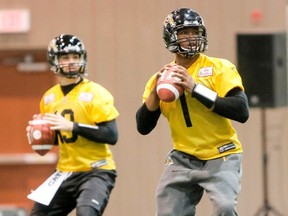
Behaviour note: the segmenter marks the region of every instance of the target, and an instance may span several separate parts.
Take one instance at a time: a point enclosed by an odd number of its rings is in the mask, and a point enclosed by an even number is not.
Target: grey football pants
[[[190,155],[174,150],[168,155],[163,173],[160,179],[157,190],[157,216],[192,216],[196,215],[196,206],[200,201],[205,190],[206,191],[212,204],[212,216],[236,216],[238,215],[236,211],[237,197],[241,188],[240,184],[242,173],[242,154],[233,154],[213,160],[206,161],[200,160]]]

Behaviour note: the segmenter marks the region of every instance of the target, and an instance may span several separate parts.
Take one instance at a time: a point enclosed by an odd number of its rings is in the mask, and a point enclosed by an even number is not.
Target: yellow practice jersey
[[[204,160],[213,159],[233,153],[238,153],[242,152],[242,146],[238,139],[237,134],[232,125],[230,120],[215,113],[206,107],[189,93],[185,91],[185,97],[187,104],[189,116],[192,126],[187,125],[185,121],[181,104],[180,98],[173,102],[167,103],[160,100],[160,106],[161,112],[168,120],[170,127],[174,149],[193,155],[198,158]],[[227,60],[218,58],[209,57],[203,54],[200,54],[196,62],[191,65],[188,69],[188,73],[193,77],[195,83],[200,83],[212,90],[218,93],[218,96],[223,97],[233,88],[238,87],[244,90],[241,78],[235,66]],[[154,79],[156,74],[154,74],[147,83],[143,98],[143,102],[147,99],[154,84]]]
[[[75,87],[65,96],[64,95],[59,84],[55,85],[44,94],[40,103],[40,109],[41,113],[56,113],[60,114],[69,120],[79,123],[91,125],[112,120],[116,118],[119,114],[114,105],[114,98],[105,88],[100,85],[86,79],[85,79]],[[58,136],[59,150],[59,160],[57,166],[57,170],[64,171],[88,171],[94,168],[105,169],[111,170],[115,169],[115,165],[111,151],[108,144],[98,143],[87,139],[81,136],[71,132],[60,131]]]

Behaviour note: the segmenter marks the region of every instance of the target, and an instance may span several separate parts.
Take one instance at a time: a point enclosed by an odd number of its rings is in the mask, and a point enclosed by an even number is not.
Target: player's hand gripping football
[[[46,113],[44,117],[44,119],[48,121],[52,126],[50,128],[53,130],[72,131],[73,129],[74,124],[73,122],[68,120],[61,115],[59,114],[54,114]]]
[[[31,144],[32,143],[30,131],[31,129],[32,120],[28,121],[28,124],[26,128],[26,135],[28,139],[28,143]],[[37,116],[37,114],[34,114],[32,118],[33,119],[35,119]]]
[[[188,72],[186,68],[180,65],[174,64],[169,64],[165,66],[172,66],[174,67],[173,71],[175,72],[174,76],[180,78],[174,82],[176,84],[181,86],[190,94],[191,94],[194,87],[195,87],[195,83],[192,77]]]

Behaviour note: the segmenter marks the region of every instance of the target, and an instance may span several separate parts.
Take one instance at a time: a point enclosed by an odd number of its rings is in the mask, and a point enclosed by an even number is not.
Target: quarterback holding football
[[[63,34],[56,37],[49,43],[47,56],[49,64],[53,73],[57,76],[59,83],[47,90],[44,94],[40,102],[40,112],[43,116],[43,120],[47,121],[50,125],[50,129],[56,132],[56,139],[54,144],[59,146],[59,159],[57,163],[56,170],[46,181],[27,197],[35,201],[31,214],[32,216],[57,215],[68,215],[75,207],[78,216],[98,216],[102,215],[107,204],[117,176],[114,159],[111,151],[109,145],[115,145],[118,139],[118,132],[116,124],[116,119],[119,114],[114,105],[114,99],[110,92],[100,85],[85,78],[87,71],[87,54],[83,43],[78,37],[68,34]],[[34,125],[32,119],[26,129],[29,137],[29,132]],[[30,138],[29,142],[34,142]]]
[[[137,128],[139,132],[144,135],[148,134],[154,129],[161,114],[167,119],[172,137],[173,147],[166,160],[164,171],[160,179],[157,190],[157,216],[178,215],[185,215],[194,216],[196,212],[196,206],[200,201],[204,192],[207,192],[213,206],[213,215],[223,215],[236,216],[237,197],[240,191],[242,152],[242,146],[232,125],[231,120],[237,121],[242,123],[246,122],[249,116],[249,110],[248,103],[241,78],[235,66],[227,60],[219,58],[210,57],[204,54],[208,47],[207,32],[203,19],[197,12],[189,8],[180,8],[173,11],[165,18],[163,26],[163,37],[166,48],[175,56],[174,60],[163,67],[148,80],[143,96],[143,103],[139,108],[136,115]],[[173,76],[178,78],[173,81],[174,86],[179,85],[184,89],[184,93],[175,100],[167,102],[157,95],[157,81],[161,78],[164,71],[173,64]]]

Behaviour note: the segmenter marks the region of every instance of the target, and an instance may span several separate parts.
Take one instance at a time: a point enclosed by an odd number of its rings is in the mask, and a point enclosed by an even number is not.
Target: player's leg
[[[206,167],[208,172],[211,173],[210,180],[200,184],[204,187],[208,194],[212,203],[213,209],[213,216],[221,215],[224,216],[238,216],[236,209],[237,201],[237,197],[240,191],[241,187],[240,182],[241,184],[242,168],[242,154],[233,154],[223,158],[221,158],[207,162]]]
[[[157,190],[157,216],[170,216],[174,215],[189,216],[194,216],[196,213],[195,208],[201,199],[203,194],[203,188],[196,184],[193,184],[193,175],[191,175],[191,169],[196,166],[200,165],[199,160],[191,161],[190,157],[182,153],[176,152],[178,151],[174,151],[169,154],[166,161],[166,165],[163,173],[160,179]]]
[[[43,216],[48,215],[49,210],[48,206],[43,205],[39,203],[35,202],[31,211],[30,216]]]
[[[49,206],[48,206],[35,202],[30,214],[30,216],[60,216],[67,215],[75,208],[76,204],[75,200],[69,198],[71,198],[72,197],[64,195],[67,194],[60,189],[56,194]]]
[[[77,207],[77,209],[76,216],[101,216],[101,214],[94,208],[90,206],[81,206]]]
[[[100,170],[94,170],[89,176],[84,184],[82,184],[79,190],[81,192],[77,199],[77,205],[76,212],[77,216],[89,216],[102,215],[108,203],[111,192],[114,187],[115,183],[116,174],[114,171]],[[94,209],[95,211],[91,210]]]

